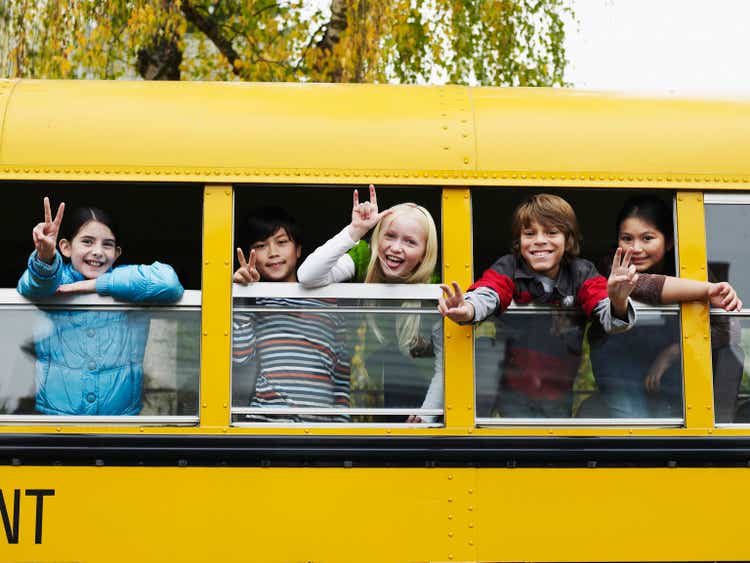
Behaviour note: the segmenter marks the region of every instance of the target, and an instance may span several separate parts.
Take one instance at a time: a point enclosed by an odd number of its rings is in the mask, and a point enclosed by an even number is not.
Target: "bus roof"
[[[269,84],[226,82],[62,81],[0,81],[0,179],[20,179],[237,182],[282,182],[477,185],[551,185],[696,188],[747,188],[750,177],[750,100],[713,100],[638,96],[559,89],[537,89],[339,84]]]

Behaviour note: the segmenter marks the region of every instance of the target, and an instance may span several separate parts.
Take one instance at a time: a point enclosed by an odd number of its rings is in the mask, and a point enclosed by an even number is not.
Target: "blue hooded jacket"
[[[142,407],[143,362],[149,327],[149,313],[134,311],[55,311],[45,311],[47,321],[36,328],[34,336],[36,355],[36,410],[47,414],[74,415],[137,415]],[[183,289],[174,270],[168,265],[156,262],[151,265],[118,266],[96,279],[96,292],[122,301],[167,303],[177,301],[182,295]],[[52,265],[41,261],[34,252],[29,258],[28,267],[19,280],[16,290],[25,297],[31,299],[53,296],[60,285],[86,279],[68,263],[64,263],[57,252]]]

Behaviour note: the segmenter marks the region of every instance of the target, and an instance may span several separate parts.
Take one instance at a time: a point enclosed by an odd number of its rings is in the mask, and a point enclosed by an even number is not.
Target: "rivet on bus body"
[[[62,428],[61,427],[57,427],[56,430],[57,432],[61,432],[62,430]]]
[[[228,429],[226,428],[222,428],[222,433],[227,433],[228,431]]]
[[[453,475],[451,474],[448,475],[448,480],[452,480],[453,479]]]
[[[144,432],[144,428],[143,427],[139,427],[139,431],[142,432]]]
[[[204,331],[203,335],[206,336],[208,336],[208,331]]]
[[[464,164],[469,164],[470,161],[468,157],[463,158]]]
[[[467,431],[468,434],[473,434],[473,429],[471,428],[470,427]]]
[[[225,409],[228,407],[227,403],[224,403],[223,406],[224,410]]]
[[[209,265],[210,261],[209,263],[209,260],[205,260],[204,263],[205,265]]]
[[[207,406],[207,403],[203,403],[202,406],[202,408],[207,408],[208,404]]]
[[[468,511],[471,511],[469,512],[473,511],[473,506],[470,505],[468,508]]]
[[[474,523],[469,523],[468,526],[470,529],[474,527]]]
[[[224,336],[229,336],[229,335],[228,331],[225,331],[224,334]]]
[[[452,520],[453,519],[453,515],[451,514],[449,514],[448,517],[449,520]]]
[[[468,489],[468,494],[473,494],[473,489]]]
[[[450,147],[448,146],[443,146],[443,150],[449,150]]]
[[[453,537],[454,533],[451,531],[448,532],[448,537]]]
[[[474,544],[473,540],[469,540],[468,543],[469,546],[473,546]]]
[[[453,502],[453,498],[451,497],[450,497],[447,499],[449,503],[452,503]]]
[[[692,405],[688,405],[687,408],[688,410],[692,410],[693,406],[692,408]]]
[[[442,129],[446,131],[448,130],[448,126],[447,125],[444,125],[443,124]]]
[[[307,434],[309,434],[309,429],[304,429],[304,433]]]
[[[462,133],[462,137],[465,138],[466,138],[470,135],[467,133]]]

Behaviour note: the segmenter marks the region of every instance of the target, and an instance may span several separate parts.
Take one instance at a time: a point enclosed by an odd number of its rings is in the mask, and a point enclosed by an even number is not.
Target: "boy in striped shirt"
[[[349,407],[350,359],[343,316],[326,310],[335,307],[334,301],[318,299],[258,298],[254,303],[269,308],[269,312],[234,312],[233,317],[232,355],[234,387],[253,388],[247,383],[256,380],[249,402],[253,408],[274,407],[330,408]],[[234,283],[247,284],[258,282],[297,282],[296,271],[301,252],[301,239],[296,221],[280,207],[265,207],[255,211],[247,220],[245,240],[251,242],[247,259],[241,248],[236,248],[239,265],[233,276]],[[287,415],[248,415],[252,421],[313,422],[347,420],[339,416],[291,414]],[[320,312],[296,312],[291,308],[320,309]]]

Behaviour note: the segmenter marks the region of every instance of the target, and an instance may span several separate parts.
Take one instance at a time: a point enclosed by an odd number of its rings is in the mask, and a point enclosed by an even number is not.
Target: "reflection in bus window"
[[[28,304],[16,304],[2,311],[1,336],[6,360],[0,370],[0,410],[2,415],[83,414],[87,415],[196,416],[200,358],[199,352],[200,314],[197,307],[178,311],[106,310],[64,306],[49,307],[39,310]],[[116,358],[125,368],[107,366],[100,358]],[[118,329],[124,324],[133,329],[127,334]],[[54,339],[60,339],[64,346],[52,345]],[[7,295],[15,290],[2,290]],[[138,405],[129,412],[129,405]],[[82,333],[76,333],[76,327],[81,328]]]
[[[434,302],[391,302],[385,304],[359,300],[304,298],[235,298],[233,321],[233,417],[235,422],[376,422],[405,423],[410,415],[418,415],[426,422],[433,422],[442,411],[442,324],[434,308]],[[421,349],[401,350],[395,335],[407,330],[417,330]],[[440,387],[438,405],[422,408],[431,381],[433,389]]]
[[[617,336],[598,340],[590,338],[590,355],[592,370],[601,400],[599,414],[601,418],[633,418],[637,419],[656,418],[683,418],[683,401],[679,318],[676,311],[660,312],[639,308],[637,323],[631,331]],[[579,416],[585,415],[588,409],[583,409]]]
[[[715,419],[716,423],[750,423],[750,379],[743,365],[750,351],[750,322],[747,318],[749,311],[744,307],[741,311],[730,313],[712,312],[710,317]],[[709,281],[728,281],[736,290],[739,296],[746,299],[750,296],[750,247],[747,243],[748,235],[747,225],[750,218],[750,201],[745,194],[706,194],[705,214]]]

